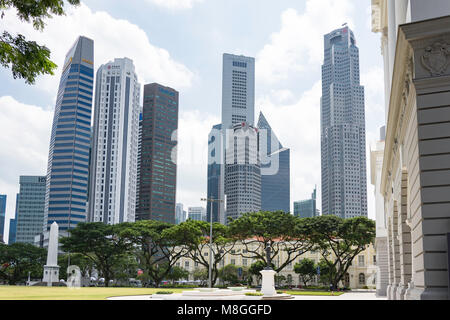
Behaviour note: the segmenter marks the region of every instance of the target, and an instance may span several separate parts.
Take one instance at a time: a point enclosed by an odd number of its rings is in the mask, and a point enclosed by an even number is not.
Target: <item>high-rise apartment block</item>
[[[360,84],[359,53],[354,34],[347,25],[328,34],[324,38],[325,55],[322,70],[321,126],[321,163],[322,185],[322,212],[326,215],[332,214],[345,218],[367,215],[366,147],[364,88]]]
[[[46,176],[20,176],[19,184],[20,183],[19,193],[17,197],[16,206],[17,221],[16,222],[16,242],[25,243],[34,243],[35,236],[42,233],[42,228],[44,221],[46,187],[47,185],[46,180]]]
[[[80,36],[67,54],[63,66],[56,102],[49,150],[43,231],[49,230],[52,223],[56,221],[62,234],[68,230],[76,227],[78,223],[86,221],[86,216],[88,189],[89,164],[91,137],[91,117],[93,90],[93,73],[94,45],[93,40]]]
[[[90,179],[89,212],[89,222],[103,222],[109,224],[115,224],[123,222],[131,222],[135,221],[136,201],[137,167],[139,128],[140,98],[140,87],[132,60],[123,57],[103,65],[97,70],[96,82],[95,107]]]
[[[177,154],[174,148],[177,144],[178,114],[179,107],[178,103],[179,99],[179,93],[173,89],[156,83],[144,85],[144,93],[141,148],[139,200],[136,216],[136,220],[157,220],[175,224],[176,184],[176,176],[177,172],[176,159]]]

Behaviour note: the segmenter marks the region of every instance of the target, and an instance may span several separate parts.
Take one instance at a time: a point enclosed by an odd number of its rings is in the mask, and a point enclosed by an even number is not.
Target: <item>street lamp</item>
[[[209,256],[209,277],[208,282],[209,288],[212,288],[212,240],[213,220],[213,203],[215,202],[220,203],[224,201],[220,199],[204,198],[202,198],[201,201],[205,201],[210,203],[210,237]]]

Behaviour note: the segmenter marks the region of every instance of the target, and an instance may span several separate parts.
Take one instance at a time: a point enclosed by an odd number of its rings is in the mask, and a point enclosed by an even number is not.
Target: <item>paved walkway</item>
[[[111,297],[107,300],[171,300],[260,300],[260,297],[240,296],[214,297],[215,298],[200,297],[193,297],[183,296],[180,294],[174,294],[161,297],[161,295],[152,295],[131,296]],[[287,301],[298,300],[387,300],[386,297],[377,298],[375,292],[352,292],[337,296],[292,296],[295,298]]]

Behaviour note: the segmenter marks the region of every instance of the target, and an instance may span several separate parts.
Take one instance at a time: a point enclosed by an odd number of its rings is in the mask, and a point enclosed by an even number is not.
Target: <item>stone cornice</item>
[[[443,75],[437,76],[438,72],[443,72],[442,69],[446,69],[450,75],[450,68],[442,68],[444,61],[444,57],[450,59],[450,53],[448,57],[432,48],[438,44],[438,50],[444,43],[443,47],[450,43],[450,16],[439,18],[421,21],[413,23],[401,25],[399,27],[394,68],[389,106],[383,167],[382,172],[382,181],[381,190],[384,195],[390,192],[388,183],[391,179],[395,156],[398,151],[399,144],[402,131],[405,129],[403,124],[407,105],[411,105],[408,101],[410,97],[410,87],[413,83],[417,90],[423,90],[428,87],[436,89],[433,85],[439,86],[439,82],[450,77]],[[423,60],[429,52],[438,57],[438,63],[433,62],[426,66]],[[447,50],[445,46],[443,52]],[[444,81],[448,85],[448,82]]]

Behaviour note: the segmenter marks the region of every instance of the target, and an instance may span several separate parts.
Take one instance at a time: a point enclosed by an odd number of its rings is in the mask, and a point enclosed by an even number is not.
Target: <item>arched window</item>
[[[365,282],[365,275],[362,273],[360,273],[359,276],[359,284],[365,284],[366,280]]]

